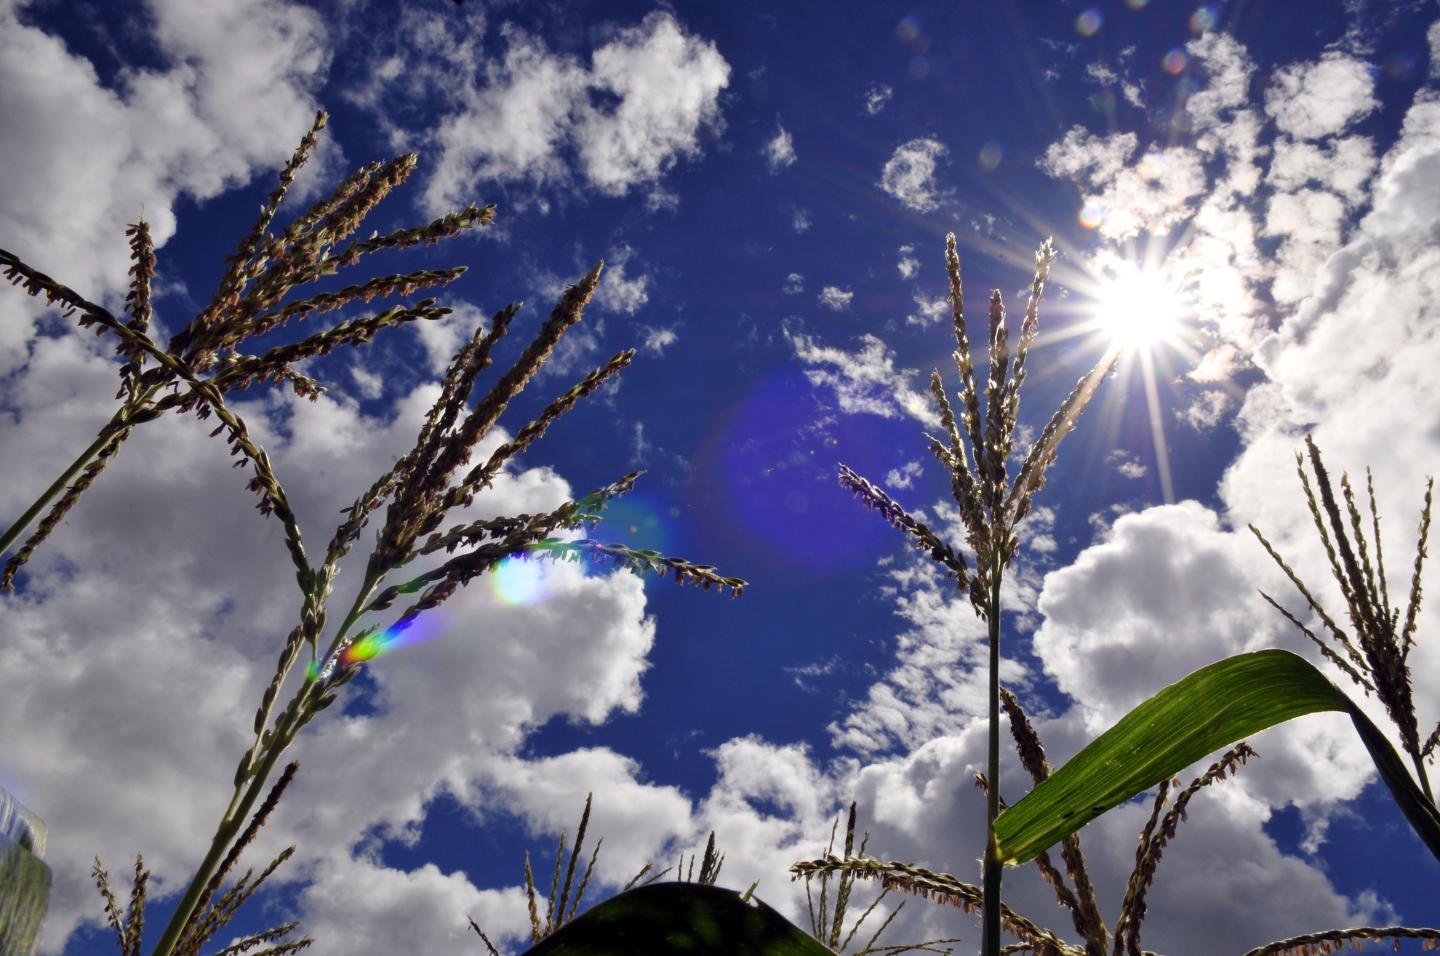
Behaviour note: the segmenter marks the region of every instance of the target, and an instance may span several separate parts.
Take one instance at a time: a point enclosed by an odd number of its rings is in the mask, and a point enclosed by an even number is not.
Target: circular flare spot
[[[1102,224],[1106,216],[1107,210],[1105,204],[1096,197],[1088,197],[1085,202],[1078,216],[1079,223],[1087,229],[1096,229]]]
[[[1094,36],[1098,31],[1103,21],[1103,16],[1099,9],[1093,7],[1085,10],[1077,17],[1075,25],[1077,32],[1086,37]]]

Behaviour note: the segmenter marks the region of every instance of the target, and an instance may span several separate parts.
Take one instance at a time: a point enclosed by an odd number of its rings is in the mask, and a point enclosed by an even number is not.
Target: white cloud
[[[825,286],[819,295],[818,300],[823,307],[835,311],[843,311],[849,307],[855,294],[849,290],[845,290],[832,286]]]
[[[872,85],[866,93],[864,106],[866,113],[872,116],[877,115],[883,111],[893,97],[893,88],[888,85],[876,83]]]
[[[32,561],[26,593],[0,599],[0,612],[15,655],[0,678],[0,719],[31,730],[5,754],[29,805],[45,808],[54,881],[41,952],[56,953],[79,922],[96,919],[88,861],[97,853],[114,868],[143,846],[148,867],[171,889],[202,854],[213,825],[215,786],[233,777],[233,762],[249,743],[249,711],[270,678],[276,641],[294,622],[293,576],[275,523],[262,520],[207,424],[167,417],[144,426]],[[461,787],[523,739],[523,729],[563,712],[591,722],[640,706],[640,675],[655,634],[640,581],[627,574],[587,578],[571,565],[545,566],[546,600],[535,606],[506,606],[480,580],[414,627],[426,639],[373,662],[375,717],[322,716],[295,744],[304,769],[248,857],[268,859],[289,842],[303,848],[273,879],[283,884],[313,873],[318,921],[346,918],[345,939],[388,939],[387,914],[345,890],[359,877],[440,894],[433,905],[479,906],[503,926],[502,898],[426,870],[373,872],[351,859],[356,839],[374,825],[396,835],[419,824],[425,802],[441,786]],[[439,387],[425,383],[402,397],[389,418],[362,417],[352,402],[323,396],[314,404],[278,391],[266,399],[229,402],[274,463],[308,539],[324,542],[336,514],[409,446]],[[26,468],[3,481],[0,509],[16,514],[35,492],[34,477],[56,473],[113,402],[114,362],[86,354],[82,336],[35,340],[34,358],[10,391],[21,418],[0,423],[0,440]],[[457,520],[547,510],[571,495],[565,482],[546,468],[505,475]],[[428,919],[436,910],[421,906],[410,917],[411,942],[433,951],[448,940],[452,923]],[[84,734],[67,721],[36,723],[24,717],[58,698],[85,702],[71,709]],[[340,591],[363,570],[366,536],[341,566]],[[179,687],[205,689],[169,710],[153,706]],[[576,646],[569,620],[589,620],[587,641]],[[122,790],[96,790],[96,779],[125,779]],[[519,628],[528,635],[524,647],[499,638]],[[506,436],[497,428],[482,444],[481,455]],[[429,726],[422,744],[402,728]],[[61,383],[70,396],[64,406],[52,400]],[[299,686],[293,673],[281,701]],[[65,568],[82,569],[78,584]]]
[[[902,278],[907,279],[913,278],[917,274],[920,263],[914,256],[915,246],[908,244],[899,247],[899,257],[897,261],[897,267]]]
[[[1177,412],[1177,417],[1198,431],[1204,431],[1214,427],[1230,405],[1230,398],[1221,390],[1208,390],[1201,393],[1182,411]]]
[[[712,43],[685,34],[671,14],[654,11],[638,26],[626,28],[593,52],[588,69],[572,57],[549,53],[543,42],[508,24],[500,29],[508,44],[503,58],[486,61],[483,87],[471,83],[459,94],[463,108],[445,118],[436,137],[443,150],[425,196],[433,212],[468,200],[475,179],[524,180],[540,186],[551,180],[568,180],[576,167],[587,183],[604,194],[617,196],[654,183],[679,160],[699,155],[701,130],[720,127],[718,95],[728,84],[730,68]],[[591,100],[595,93],[614,99],[613,105],[598,105]]]
[[[781,170],[794,164],[796,160],[792,135],[782,126],[778,127],[776,134],[763,148],[762,153],[765,157],[770,173],[775,174]]]
[[[913,298],[917,311],[906,316],[906,325],[929,326],[942,322],[951,316],[951,303],[947,296],[940,296],[933,298],[928,298],[922,293],[917,291]]]
[[[1430,69],[1429,74],[1432,78],[1440,77],[1440,20],[1436,20],[1427,31],[1427,40],[1429,48]]]
[[[798,234],[802,234],[809,230],[812,224],[812,217],[808,210],[801,208],[796,208],[792,217],[792,228]]]
[[[899,146],[885,165],[879,185],[886,192],[914,211],[929,212],[939,207],[943,194],[937,191],[935,180],[938,160],[949,152],[944,145],[934,139],[916,138]]]
[[[849,413],[869,413],[888,418],[906,414],[933,428],[938,423],[938,416],[931,408],[930,395],[915,390],[910,384],[914,370],[894,368],[893,355],[881,340],[870,334],[861,335],[861,350],[853,353],[817,345],[808,336],[785,329],[784,333],[800,361],[808,365],[835,367],[808,369],[805,375],[812,385],[834,387],[840,410]]]
[[[382,376],[370,372],[358,363],[350,365],[349,371],[354,381],[357,392],[364,398],[373,399],[380,397],[383,391],[383,380]]]
[[[1250,103],[1249,88],[1255,67],[1245,48],[1232,37],[1224,33],[1209,32],[1187,44],[1187,52],[1198,61],[1196,65],[1205,77],[1205,86],[1191,94],[1184,107],[1194,120],[1198,130],[1211,129],[1220,125]]]
[[[1301,139],[1315,139],[1339,133],[1374,111],[1380,105],[1373,95],[1374,83],[1367,66],[1361,61],[1337,51],[1329,51],[1317,62],[1290,65],[1277,71],[1266,93],[1265,111],[1273,117],[1280,130]]]
[[[1142,477],[1148,473],[1148,469],[1133,456],[1120,449],[1115,449],[1106,456],[1106,462],[1113,465],[1122,476],[1129,478],[1137,478]]]
[[[4,136],[0,138],[0,168],[7,170],[0,191],[0,236],[30,264],[93,298],[108,290],[102,305],[121,307],[130,263],[124,230],[144,210],[156,247],[162,247],[175,232],[174,206],[181,195],[203,201],[235,186],[282,166],[314,119],[318,105],[312,93],[329,68],[324,19],[307,9],[261,0],[245,0],[210,11],[172,0],[152,6],[155,53],[176,65],[167,69],[123,70],[120,90],[102,87],[91,62],[68,51],[63,41],[17,19],[14,5],[0,5],[0,85],[5,89]],[[26,299],[0,323],[0,375],[18,362],[42,305]],[[305,200],[320,176],[330,177],[341,157],[332,139],[321,133],[320,146],[292,189],[290,203]],[[164,301],[157,302],[156,331],[174,330]],[[96,349],[113,354],[102,342]]]
[[[918,460],[907,462],[899,468],[889,470],[886,474],[884,480],[885,484],[891,488],[906,489],[910,488],[915,480],[922,472],[922,463]]]
[[[678,341],[678,337],[673,328],[660,328],[644,327],[645,336],[641,346],[647,351],[658,355],[662,354],[664,349]]]
[[[1143,89],[1141,85],[1124,79],[1113,70],[1098,61],[1086,65],[1086,74],[1088,79],[1105,87],[1119,86],[1126,101],[1136,108],[1144,109]]]
[[[1354,204],[1363,197],[1365,186],[1377,165],[1373,143],[1368,137],[1351,136],[1336,140],[1324,146],[1305,141],[1282,138],[1275,143],[1273,156],[1265,179],[1278,190],[1295,191],[1312,184],[1324,186],[1340,195],[1349,203]]]
[[[803,275],[791,272],[787,277],[785,285],[782,290],[786,294],[798,294],[804,291],[803,284]]]
[[[627,275],[627,270],[635,258],[635,250],[627,244],[622,244],[611,251],[605,261],[606,265],[592,301],[595,307],[607,311],[633,315],[648,301],[650,276],[643,272],[632,277]]]
[[[1072,128],[1061,142],[1051,145],[1037,163],[1052,176],[1073,179],[1099,191],[1087,199],[1099,202],[1103,215],[1098,224],[1099,233],[1109,239],[1125,239],[1141,231],[1162,232],[1194,215],[1191,201],[1203,191],[1207,183],[1203,164],[1197,151],[1183,147],[1147,150],[1133,166],[1129,162],[1138,144],[1134,133],[1121,133],[1099,138],[1078,126]]]

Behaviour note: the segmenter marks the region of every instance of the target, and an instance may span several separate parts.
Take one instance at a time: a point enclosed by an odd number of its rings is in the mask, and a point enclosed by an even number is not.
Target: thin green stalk
[[[270,746],[257,755],[260,762],[253,770],[247,787],[244,781],[238,787],[214,837],[209,851],[197,870],[152,956],[170,956],[213,873],[236,836],[279,759],[294,738],[294,732],[304,723],[302,711],[318,682],[308,679],[278,720]],[[361,614],[364,602],[382,575],[368,575],[326,655],[329,656]]]
[[[82,452],[72,464],[0,537],[0,556],[4,555],[19,537],[25,533],[29,526],[69,484],[72,479],[126,427],[129,416],[142,407],[161,386],[153,385],[142,395],[123,406],[100,432],[94,442]]]
[[[72,464],[32,505],[23,515],[0,536],[0,557],[4,554],[19,537],[27,530],[30,525],[68,485],[73,478],[114,438],[114,432],[107,426],[94,441]]]
[[[238,786],[209,850],[194,876],[151,956],[171,956],[179,940],[216,868],[241,829],[275,764],[293,738],[286,734],[290,725],[286,720],[292,715],[287,712],[282,718],[275,737],[260,766],[253,775],[248,789],[242,794],[245,784]]]
[[[998,956],[1000,949],[1001,904],[1000,893],[1002,870],[994,829],[999,810],[999,671],[1000,649],[1000,586],[1003,563],[1001,556],[1005,553],[1007,543],[1002,541],[994,550],[991,568],[991,589],[987,611],[989,630],[989,717],[988,752],[987,827],[986,846],[983,867],[983,916],[982,953],[986,956]]]

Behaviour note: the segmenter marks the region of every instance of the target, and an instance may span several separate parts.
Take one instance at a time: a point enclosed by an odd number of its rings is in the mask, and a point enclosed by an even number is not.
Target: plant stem
[[[285,733],[289,728],[287,719],[292,715],[288,712],[281,719],[282,726],[277,726],[276,735],[260,766],[255,771],[242,797],[243,782],[236,790],[235,795],[213,839],[207,855],[201,863],[151,956],[170,956],[179,940],[216,868],[237,835],[280,756],[287,748],[292,738]]]
[[[1426,798],[1433,803],[1435,799],[1431,790],[1427,775],[1425,770],[1423,761],[1418,754],[1411,754],[1415,766],[1417,771],[1419,782]]]
[[[23,515],[0,536],[0,555],[4,554],[48,505],[58,496],[81,469],[112,440],[114,434],[107,426],[94,441],[72,464],[32,505]]]
[[[277,722],[271,745],[263,753],[248,782],[239,785],[214,837],[209,851],[197,870],[152,956],[170,956],[222,857],[239,832],[241,825],[257,799],[276,763],[305,721],[301,712],[307,703],[306,695],[314,695],[318,681],[307,680]],[[330,655],[362,612],[361,607],[379,579],[384,576],[384,571],[377,575],[371,572],[357,594],[355,602],[326,654]]]
[[[1001,906],[1000,893],[1002,871],[994,830],[999,800],[999,671],[1000,649],[1000,581],[1003,563],[997,558],[991,565],[991,589],[987,611],[989,630],[989,721],[988,747],[987,834],[983,870],[983,913],[982,956],[998,956],[1000,949]],[[1006,541],[995,543],[994,554],[1004,554]]]

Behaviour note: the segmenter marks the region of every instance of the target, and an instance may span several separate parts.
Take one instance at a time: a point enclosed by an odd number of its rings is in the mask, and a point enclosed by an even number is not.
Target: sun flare
[[[1095,316],[1098,322],[1116,344],[1133,350],[1144,351],[1173,338],[1177,331],[1183,310],[1182,298],[1178,289],[1159,271],[1122,262],[1102,285],[1096,298]]]

